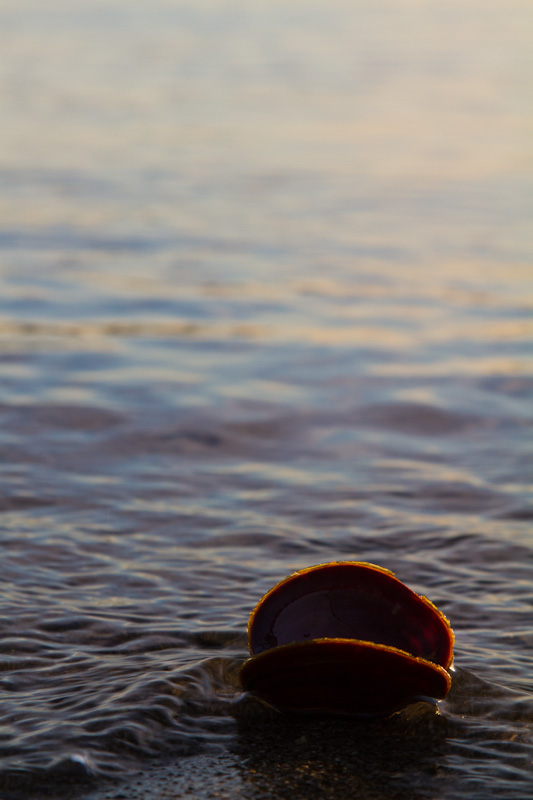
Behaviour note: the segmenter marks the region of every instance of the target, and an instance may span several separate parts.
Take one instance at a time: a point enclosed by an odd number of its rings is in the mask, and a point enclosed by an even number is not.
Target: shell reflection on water
[[[363,715],[388,715],[420,699],[443,699],[448,692],[451,682],[449,671],[453,656],[453,632],[447,619],[430,601],[409,589],[387,569],[363,562],[334,562],[298,571],[276,585],[262,598],[251,614],[248,630],[248,638],[251,656],[242,667],[240,675],[243,688],[282,711],[297,712],[309,711]]]

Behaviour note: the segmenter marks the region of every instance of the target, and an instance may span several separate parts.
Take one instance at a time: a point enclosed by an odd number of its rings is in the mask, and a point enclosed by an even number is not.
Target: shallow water
[[[532,320],[531,5],[525,2],[381,2],[373,4],[305,2],[83,2],[5,0],[0,11],[0,182],[0,529],[2,548],[0,724],[1,786],[15,795],[90,781],[103,792],[108,779],[182,759],[186,775],[192,755],[232,760],[227,796],[304,798],[313,784],[331,796],[527,798],[533,775],[533,545],[531,497]],[[456,634],[456,670],[451,694],[438,711],[418,705],[393,719],[368,724],[277,719],[240,693],[236,674],[246,655],[246,618],[261,594],[294,569],[339,558],[380,563],[437,604],[451,620]]]

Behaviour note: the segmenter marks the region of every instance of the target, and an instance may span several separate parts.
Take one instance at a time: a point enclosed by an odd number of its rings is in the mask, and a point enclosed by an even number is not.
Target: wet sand
[[[37,800],[52,796],[67,800],[169,800],[173,798],[226,798],[230,800],[312,800],[326,797],[330,800],[345,800],[356,797],[360,800],[415,800],[438,792],[443,777],[449,793],[451,786],[444,766],[447,736],[458,733],[459,723],[441,715],[431,704],[418,703],[391,717],[374,720],[347,718],[287,717],[262,706],[258,712],[257,701],[245,698],[237,712],[237,730],[233,746],[226,748],[213,746],[209,751],[187,756],[145,761],[140,769],[138,762],[129,775],[119,781],[94,784],[89,780],[81,782],[67,777],[48,791],[36,785],[19,786],[12,796],[17,800],[30,794]]]

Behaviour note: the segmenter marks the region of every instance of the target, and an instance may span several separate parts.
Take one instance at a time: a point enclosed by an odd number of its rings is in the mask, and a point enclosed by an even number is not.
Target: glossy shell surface
[[[420,698],[442,699],[447,693],[450,686],[449,668],[453,657],[453,634],[447,619],[429,600],[414,593],[386,569],[361,562],[336,562],[309,568],[293,574],[278,584],[263,597],[251,614],[248,635],[252,658],[245,663],[241,671],[241,681],[244,688],[282,711],[311,711],[371,715],[391,713]]]

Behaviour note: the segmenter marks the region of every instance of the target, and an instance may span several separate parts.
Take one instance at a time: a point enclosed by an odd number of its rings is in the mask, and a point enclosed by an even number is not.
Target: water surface
[[[531,446],[532,330],[531,6],[525,2],[332,2],[111,2],[5,0],[0,11],[0,183],[0,533],[2,547],[0,749],[2,786],[12,796],[93,782],[97,793],[136,771],[182,763],[190,797],[222,787],[222,771],[206,780],[201,758],[225,766],[227,797],[307,797],[313,785],[325,796],[487,798],[527,798],[533,774]],[[246,654],[247,616],[263,592],[294,569],[341,558],[381,563],[444,610],[456,632],[456,667],[451,695],[436,711],[423,705],[376,724],[291,721],[275,717],[239,691],[237,674]]]

